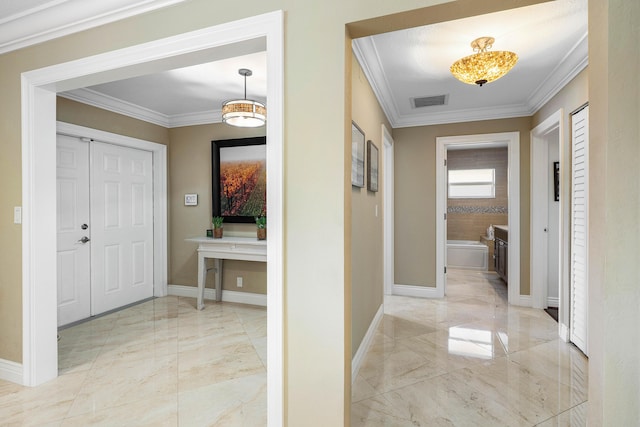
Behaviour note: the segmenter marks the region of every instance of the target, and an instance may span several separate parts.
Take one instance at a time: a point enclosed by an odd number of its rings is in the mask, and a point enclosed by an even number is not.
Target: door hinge
[[[446,168],[447,164],[447,159],[444,159],[444,165]]]
[[[444,213],[444,219],[446,222],[447,218],[447,213]]]
[[[444,270],[444,274],[448,273],[447,272],[447,268],[445,265]]]

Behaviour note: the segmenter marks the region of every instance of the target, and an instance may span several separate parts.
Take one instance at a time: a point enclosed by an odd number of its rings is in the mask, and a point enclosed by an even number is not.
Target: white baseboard
[[[526,307],[532,307],[532,299],[530,295],[520,295],[518,301],[516,301],[515,305]]]
[[[412,297],[427,298],[441,298],[436,287],[430,287],[410,285],[394,284],[392,291],[393,295],[406,296]]]
[[[352,384],[353,384],[366,354],[371,344],[377,328],[384,315],[384,306],[381,304],[370,325],[357,351],[352,360]]]
[[[547,297],[547,306],[550,307],[559,307],[559,298],[557,297]]]
[[[226,302],[241,303],[267,307],[267,295],[262,294],[224,290],[222,293],[222,301]],[[197,298],[197,287],[180,285],[168,285],[168,295]],[[205,288],[204,297],[205,299],[214,300],[216,299],[216,290],[214,289]]]
[[[15,383],[22,385],[24,384],[23,379],[23,365],[19,363],[14,362],[3,359],[0,359],[0,379]]]

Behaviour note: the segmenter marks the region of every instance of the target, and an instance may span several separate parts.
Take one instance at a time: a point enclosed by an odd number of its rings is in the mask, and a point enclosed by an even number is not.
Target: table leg
[[[217,303],[218,302],[222,301],[222,284],[223,264],[223,260],[216,258],[214,260],[215,274],[214,276],[215,280],[216,298]]]
[[[198,282],[197,305],[196,309],[201,310],[204,308],[204,292],[206,280],[206,270],[205,259],[204,255],[198,253]]]

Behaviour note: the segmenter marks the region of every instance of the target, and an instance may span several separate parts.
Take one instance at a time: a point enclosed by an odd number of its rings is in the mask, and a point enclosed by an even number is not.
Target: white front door
[[[152,156],[150,152],[103,143],[96,142],[91,144],[91,184],[92,260],[91,264],[92,314],[97,314],[153,296],[153,171]]]
[[[89,144],[73,137],[58,135],[57,140],[57,295],[58,327],[90,316],[90,242],[85,239],[90,239],[89,218]]]

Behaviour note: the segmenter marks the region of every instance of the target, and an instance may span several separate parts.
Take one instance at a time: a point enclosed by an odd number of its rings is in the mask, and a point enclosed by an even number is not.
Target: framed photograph
[[[184,199],[184,205],[187,206],[197,206],[198,204],[198,195],[196,194],[185,194]]]
[[[353,186],[363,188],[365,183],[364,181],[365,139],[364,132],[359,128],[355,122],[352,122],[352,156],[351,181]]]
[[[554,176],[554,201],[558,202],[559,200],[559,162],[554,162],[553,164]]]
[[[222,216],[225,223],[253,223],[256,216],[266,215],[266,137],[248,138],[212,141],[212,216]]]
[[[367,187],[368,191],[374,192],[378,192],[378,183],[379,161],[379,157],[378,150],[375,144],[370,140],[367,143],[367,174],[368,178]]]

